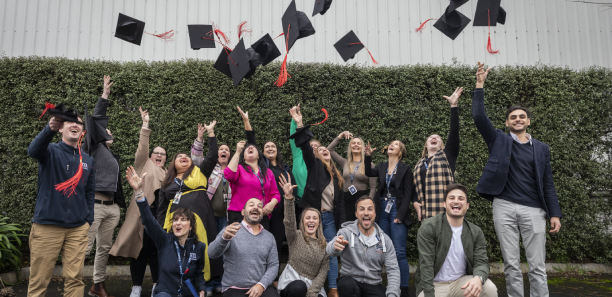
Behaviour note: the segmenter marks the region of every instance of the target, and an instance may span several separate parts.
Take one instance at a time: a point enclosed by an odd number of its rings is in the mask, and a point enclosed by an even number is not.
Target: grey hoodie
[[[327,244],[326,250],[328,254],[333,257],[341,257],[341,267],[340,274],[351,276],[358,282],[374,285],[382,284],[382,268],[385,264],[387,273],[387,284],[386,296],[400,297],[400,273],[395,251],[392,241],[380,228],[376,223],[372,223],[379,241],[375,246],[368,247],[359,240],[360,232],[358,226],[358,220],[353,221],[348,221],[342,224],[342,228],[338,231],[337,236],[341,235],[349,242],[342,252],[334,249],[335,238]]]

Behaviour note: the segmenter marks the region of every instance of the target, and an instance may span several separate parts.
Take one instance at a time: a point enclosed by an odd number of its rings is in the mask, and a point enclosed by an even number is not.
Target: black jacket
[[[295,138],[295,143],[302,151],[304,161],[308,170],[307,180],[303,196],[298,205],[304,209],[309,206],[321,211],[321,206],[322,194],[324,190],[329,184],[331,180],[331,176],[322,161],[315,157],[313,150],[309,142],[313,135],[308,126],[306,126],[297,130],[290,138]],[[345,221],[344,193],[343,188],[338,185],[338,178],[334,178],[334,214],[336,227],[337,231]]]
[[[411,168],[405,163],[399,160],[397,171],[395,177],[395,182],[394,186],[397,192],[396,202],[398,211],[396,218],[403,222],[408,228],[412,223],[412,218],[409,207],[416,194],[413,184],[413,174]],[[379,181],[379,186],[374,197],[377,218],[380,218],[381,206],[382,202],[381,197],[386,188],[385,183],[388,170],[388,162],[381,162],[373,168],[365,165],[365,175],[369,177],[378,177]],[[366,155],[365,158],[365,163],[368,164],[372,162],[371,157]]]

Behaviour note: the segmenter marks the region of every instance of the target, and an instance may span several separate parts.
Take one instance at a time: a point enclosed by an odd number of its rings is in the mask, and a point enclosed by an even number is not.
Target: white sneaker
[[[141,295],[142,287],[140,286],[133,286],[132,289],[130,296],[131,297],[140,297]]]
[[[151,297],[154,297],[154,292],[156,285],[157,284],[153,284]],[[130,297],[132,297],[131,295]]]

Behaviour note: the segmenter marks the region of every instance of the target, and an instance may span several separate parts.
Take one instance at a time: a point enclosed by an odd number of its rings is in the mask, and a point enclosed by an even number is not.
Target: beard
[[[244,218],[246,222],[252,225],[256,225],[258,224],[262,221],[263,217],[263,216],[260,211],[258,218],[256,219],[252,219],[250,214],[246,215]]]
[[[514,129],[512,125],[508,126],[508,127],[510,131],[511,132],[515,134],[521,133],[525,131],[527,127],[525,125],[523,129],[517,130],[519,129]]]

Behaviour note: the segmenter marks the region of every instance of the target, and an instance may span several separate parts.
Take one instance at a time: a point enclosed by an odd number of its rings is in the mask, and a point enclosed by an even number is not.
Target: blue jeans
[[[323,221],[322,219],[323,227],[323,231],[326,241],[329,242],[334,239],[337,233],[334,214],[333,212],[326,212],[328,211],[322,213]],[[329,288],[337,288],[336,281],[338,277],[338,262],[337,257],[329,257],[329,265],[328,278]]]
[[[407,237],[408,227],[403,223],[394,223],[397,213],[397,204],[395,203],[395,199],[386,201],[382,198],[381,212],[377,222],[379,226],[391,239],[395,249],[400,272],[400,287],[407,288],[409,280],[409,267],[406,252]],[[390,201],[394,201],[389,214],[385,210],[387,205]]]
[[[218,276],[218,277],[211,278],[211,280],[207,282],[206,283],[206,291],[211,293],[214,288],[220,288],[221,286],[222,276]],[[219,233],[228,225],[228,221],[227,217],[219,217],[215,216],[214,218],[215,218],[217,229],[217,234]]]

